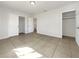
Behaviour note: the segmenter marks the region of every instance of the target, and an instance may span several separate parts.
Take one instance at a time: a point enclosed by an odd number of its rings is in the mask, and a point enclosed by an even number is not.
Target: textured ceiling
[[[33,15],[38,14],[46,11],[53,10],[51,9],[62,7],[62,6],[74,3],[73,1],[36,1],[36,5],[32,6],[33,5],[30,5],[29,1],[2,1],[0,2],[0,6],[1,6],[9,8],[23,12],[28,13],[26,14]]]

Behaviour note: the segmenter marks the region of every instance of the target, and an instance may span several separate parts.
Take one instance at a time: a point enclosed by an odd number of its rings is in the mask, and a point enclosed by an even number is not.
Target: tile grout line
[[[15,49],[16,47],[12,41],[10,39],[10,41],[14,47]]]
[[[70,47],[71,57],[72,59],[72,51],[71,48],[72,50],[71,46],[72,48],[71,42],[70,40]]]
[[[59,41],[55,48],[53,53],[51,57],[52,59],[54,55],[60,42],[60,38]]]
[[[50,37],[46,37],[44,36],[44,37],[40,38],[42,36],[38,37],[37,36],[35,37],[35,36],[33,36],[34,34],[26,37],[25,36],[21,36],[21,38],[18,36],[19,39],[18,40],[16,40],[17,39],[17,37],[11,38],[7,42],[10,42],[12,48],[11,50],[12,50],[14,49],[17,48],[17,45],[18,43],[17,43],[20,40],[22,42],[22,45],[23,45],[23,42],[24,44],[28,45],[28,43],[34,44],[31,46],[29,45],[31,47],[33,48],[35,45],[38,45],[35,48],[41,47],[43,45],[45,46],[46,44],[49,44],[50,42],[52,43],[51,41],[49,41]],[[63,40],[59,39],[55,41],[55,43],[54,44],[51,44],[51,46],[50,45],[47,45],[47,47],[46,48],[48,49],[46,50],[47,52],[45,53],[46,56],[45,57],[47,57],[47,58],[57,58],[55,57],[57,50],[59,51],[58,48],[60,45],[59,44],[61,43],[61,41],[64,42],[65,40],[63,41]],[[69,53],[68,56],[70,56],[69,58],[73,58],[75,56],[73,55],[73,45],[72,46],[73,42],[70,40],[67,39],[67,41],[68,43],[67,43],[68,44],[67,46],[69,46],[67,47],[70,52]],[[27,37],[30,38],[30,40],[31,42],[27,42]],[[52,48],[53,47],[52,45],[54,45],[54,48]],[[41,50],[39,49],[39,53]],[[24,42],[26,41],[27,43]],[[42,39],[44,39],[43,41]],[[5,40],[4,42],[6,42]],[[38,44],[38,42],[40,43]],[[7,45],[4,45],[7,46]],[[42,42],[42,44],[41,43]],[[44,43],[44,42],[46,42]],[[3,50],[4,51],[4,49]],[[52,50],[50,51],[50,50]],[[31,37],[30,36],[31,36]],[[33,36],[33,37],[32,36]],[[33,38],[33,39],[32,38]],[[24,39],[24,40],[23,39]],[[31,39],[32,39],[32,40]],[[55,40],[55,39],[54,39]],[[16,42],[17,41],[17,42]],[[49,42],[48,41],[49,41]],[[66,44],[66,43],[65,43]],[[9,45],[9,44],[8,44]],[[41,45],[40,44],[41,44]],[[55,44],[55,45],[54,44]],[[50,47],[49,46],[50,46]],[[43,47],[42,47],[43,48]],[[66,50],[65,50],[66,51]],[[38,52],[38,51],[37,52]],[[44,51],[45,52],[45,51]],[[51,52],[51,53],[50,52]],[[48,53],[48,54],[47,54]],[[49,54],[50,53],[50,54]]]

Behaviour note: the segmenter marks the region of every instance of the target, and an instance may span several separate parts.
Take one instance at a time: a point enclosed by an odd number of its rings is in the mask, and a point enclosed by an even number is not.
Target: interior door
[[[25,17],[19,16],[19,33],[25,33]]]
[[[30,17],[29,17],[27,22],[28,26],[27,25],[28,30],[28,34],[29,33],[33,32],[33,19]]]

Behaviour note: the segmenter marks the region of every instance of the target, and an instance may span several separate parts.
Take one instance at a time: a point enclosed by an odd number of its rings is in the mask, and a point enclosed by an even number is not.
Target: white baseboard
[[[36,32],[39,34],[45,35],[57,38],[62,39],[62,35],[61,37],[59,36],[51,35],[42,33]]]
[[[2,40],[10,37],[8,36],[3,36],[5,37],[0,37],[0,40]]]
[[[0,37],[0,40],[6,39],[14,36],[18,36],[16,35],[12,35],[8,36]]]

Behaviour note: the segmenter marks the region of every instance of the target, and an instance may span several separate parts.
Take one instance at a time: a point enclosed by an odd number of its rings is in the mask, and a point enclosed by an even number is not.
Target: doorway
[[[19,16],[19,34],[24,34],[25,32],[25,17],[21,16]]]
[[[74,11],[68,11],[70,12],[66,12],[62,13],[62,33],[63,37],[62,35],[63,39],[64,37],[75,38],[75,34],[76,30],[75,31],[76,25],[76,12]]]
[[[34,31],[32,31],[36,33],[37,31],[37,18],[35,18],[33,19],[34,27]]]

